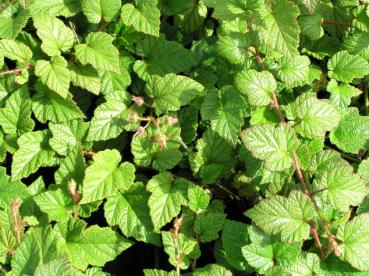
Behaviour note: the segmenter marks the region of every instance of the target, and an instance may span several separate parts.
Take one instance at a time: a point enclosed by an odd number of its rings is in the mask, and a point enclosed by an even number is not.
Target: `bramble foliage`
[[[368,1],[346,0],[73,0],[0,0],[0,274],[19,275],[99,275],[129,272],[119,261],[132,254],[144,256],[148,262],[132,269],[132,276],[142,271],[147,275],[248,275],[253,273],[271,275],[366,275],[369,271],[369,6]],[[109,262],[119,269],[113,271]]]

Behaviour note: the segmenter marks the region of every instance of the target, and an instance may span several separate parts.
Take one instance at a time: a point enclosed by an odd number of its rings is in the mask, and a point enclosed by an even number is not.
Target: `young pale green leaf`
[[[337,237],[342,243],[338,245],[342,251],[341,258],[350,263],[354,267],[360,270],[365,271],[369,271],[369,218],[367,213],[358,216],[354,218],[350,221],[343,225],[338,228]]]
[[[252,219],[255,224],[268,234],[280,234],[282,242],[292,243],[305,240],[309,237],[310,231],[310,226],[307,222],[312,219],[314,207],[308,196],[299,191],[292,191],[288,198],[277,195],[267,199],[263,200],[254,207],[245,212],[246,215]]]
[[[13,39],[15,39],[18,35],[20,31],[24,28],[30,15],[29,11],[21,9],[17,14],[9,17],[5,16],[0,16],[0,38]]]
[[[160,21],[160,11],[155,5],[145,4],[137,6],[137,7],[132,4],[128,3],[124,4],[121,10],[121,19],[124,24],[128,26],[132,26],[136,31],[144,33],[150,35],[159,37]]]
[[[163,77],[158,76],[154,76],[146,83],[145,90],[147,95],[153,98],[153,105],[157,114],[167,113],[169,111],[175,111],[179,109],[183,105],[189,104],[193,98],[203,95],[204,87],[199,83],[187,77],[177,75],[173,74],[168,74]]]
[[[66,98],[69,92],[70,78],[70,72],[67,66],[67,61],[62,57],[58,56],[54,56],[50,61],[38,60],[35,66],[35,73],[46,86],[50,89],[58,93],[61,97]]]
[[[148,204],[149,194],[141,183],[138,183],[133,185],[130,189],[119,195],[109,198],[104,205],[104,211],[105,217],[109,225],[113,226],[117,224],[125,236],[134,238],[147,243],[151,243],[158,246],[160,243],[159,235],[153,231],[153,225],[150,217]]]
[[[292,58],[299,53],[298,52],[300,28],[297,21],[297,17],[299,16],[299,10],[297,6],[286,0],[282,0],[278,1],[273,1],[270,6],[262,5],[257,11],[255,18],[255,25],[258,26],[258,30],[257,34],[260,41],[260,48],[263,52],[267,52],[273,51],[288,58]]]
[[[33,15],[46,14],[53,16],[58,16],[60,15],[66,17],[70,17],[80,12],[81,8],[80,4],[80,0],[50,0],[46,1],[42,0],[34,0],[31,4],[29,8],[31,12]]]
[[[67,254],[72,264],[78,269],[85,270],[88,265],[99,266],[103,266],[105,263],[114,259],[121,253],[132,245],[133,243],[107,227],[102,228],[96,225],[90,227],[85,230],[83,230],[85,223],[78,220],[72,221],[70,220],[62,223],[58,223],[57,230],[63,238],[60,242]]]
[[[204,120],[211,120],[211,129],[224,139],[234,145],[236,145],[238,141],[238,135],[244,122],[244,118],[246,114],[248,107],[245,101],[234,88],[230,86],[226,86],[219,91],[210,91],[205,98],[201,108],[201,114]]]
[[[31,107],[31,102],[27,88],[23,86],[12,93],[6,101],[4,108],[0,108],[0,125],[5,133],[11,135],[20,135],[29,131],[32,131],[35,125],[34,121],[31,117],[32,112]]]
[[[66,257],[62,257],[58,259],[56,259],[47,263],[38,265],[35,271],[34,276],[44,276],[65,275],[78,275],[78,270],[76,269],[71,265]]]
[[[369,130],[369,116],[361,116],[357,108],[349,108],[344,115],[338,126],[330,134],[330,141],[334,144],[339,148],[347,152],[354,153],[358,153],[360,149],[369,148],[368,140]]]
[[[49,89],[45,86],[40,83],[39,82],[36,86],[37,93],[32,97],[32,109],[36,118],[43,123],[50,121],[54,123],[59,123],[66,122],[70,120],[84,118],[84,114],[82,112],[76,104],[69,95],[65,99],[57,93]]]
[[[294,128],[299,135],[309,138],[315,138],[324,137],[326,132],[330,131],[338,125],[340,121],[341,116],[340,115],[339,109],[327,101],[325,100],[318,100],[315,96],[307,94],[303,94],[296,99],[293,103],[288,106],[287,113],[287,118],[294,121],[296,125]]]
[[[3,39],[1,40],[0,41],[0,54],[9,59],[21,62],[22,63],[27,64],[30,59],[31,59],[33,55],[31,49],[23,43],[8,39]]]
[[[156,75],[163,76],[169,73],[179,73],[184,71],[195,65],[196,61],[193,53],[186,49],[180,44],[178,42],[165,40],[165,38],[161,36],[162,37],[149,37],[139,42],[136,49],[138,55],[144,58],[144,60],[137,60],[133,68],[134,70],[142,79],[146,80],[150,79],[152,75]]]
[[[43,212],[47,214],[50,221],[52,220],[59,221],[67,220],[72,212],[73,208],[72,196],[65,193],[59,189],[57,190],[50,190],[42,193],[34,197],[34,200],[41,210]]]
[[[39,167],[46,166],[51,166],[55,164],[54,155],[56,153],[52,150],[48,144],[50,137],[50,133],[46,130],[41,131],[29,132],[24,134],[18,138],[17,143],[19,147],[17,151],[13,154],[13,161],[11,167],[12,179],[17,180],[28,176],[33,173],[37,171]]]
[[[94,116],[91,121],[91,124],[87,138],[90,141],[97,141],[110,139],[118,137],[124,130],[125,126],[128,124],[128,120],[130,115],[130,111],[127,107],[125,103],[117,101],[109,101],[100,105],[95,109]]]
[[[303,85],[309,83],[309,69],[310,61],[307,56],[300,56],[298,55],[291,58],[282,57],[278,62],[278,68],[277,75],[279,79],[283,82],[289,87],[294,87]]]
[[[293,160],[293,151],[297,149],[299,142],[292,128],[283,124],[276,128],[271,125],[260,125],[244,130],[241,134],[242,141],[246,148],[251,152],[254,157],[265,161],[265,167],[272,171],[281,171],[291,167]]]
[[[13,272],[17,275],[34,275],[37,268],[40,264],[45,264],[58,258],[62,255],[60,251],[57,244],[57,237],[54,230],[48,226],[43,228],[37,227],[32,229],[28,232],[26,236],[22,242],[17,248],[14,253],[14,257],[11,261],[11,265],[13,269]]]
[[[80,63],[84,65],[91,64],[95,69],[100,70],[107,71],[120,72],[119,59],[119,53],[117,49],[112,44],[114,38],[108,34],[103,32],[97,32],[93,33],[89,33],[86,39],[86,44],[79,44],[75,46],[75,53],[77,58]]]
[[[247,96],[248,100],[251,105],[260,106],[265,106],[270,104],[272,100],[272,93],[277,89],[277,84],[272,74],[268,71],[258,72],[252,69],[237,74],[235,79],[235,83],[239,91]]]
[[[39,14],[33,17],[33,23],[37,30],[37,35],[42,41],[41,47],[44,52],[48,55],[52,57],[58,55],[71,49],[74,43],[74,36],[73,31],[66,26],[64,24],[60,19],[46,15]]]
[[[70,77],[73,84],[73,85],[78,86],[87,90],[96,95],[100,94],[101,86],[101,80],[97,72],[94,68],[89,65],[87,65],[83,66],[79,64],[70,63],[69,62],[68,67],[70,71]]]
[[[328,76],[339,81],[347,82],[351,82],[355,78],[361,78],[368,74],[369,74],[369,63],[365,59],[358,55],[352,55],[345,51],[340,51],[333,56],[328,62],[328,70],[329,68]]]
[[[336,170],[332,170],[327,172],[323,174],[319,178],[314,181],[314,185],[318,189],[325,189],[320,195],[337,209],[348,213],[350,206],[357,206],[362,202],[364,198],[369,192],[365,182],[361,178],[359,175],[353,173],[351,168],[342,167]]]
[[[178,266],[182,269],[187,269],[190,264],[190,259],[197,259],[200,255],[200,250],[197,242],[195,239],[188,237],[181,233],[178,234],[176,240],[174,240],[172,232],[166,232],[162,231],[162,237],[164,250],[169,256],[169,262],[174,266]]]
[[[96,153],[93,157],[93,164],[86,169],[85,176],[83,183],[83,197],[80,204],[84,204],[100,200],[113,195],[116,195],[119,189],[126,190],[133,184],[135,176],[135,168],[128,161],[119,165],[121,161],[121,154],[116,150],[107,150]]]
[[[156,232],[159,232],[161,227],[171,221],[174,217],[178,215],[181,209],[181,205],[188,203],[183,193],[186,190],[187,182],[180,179],[175,180],[174,182],[172,174],[168,172],[166,172],[155,176],[149,181],[146,188],[151,194],[148,203],[150,210],[150,215]]]
[[[351,101],[352,98],[355,97],[359,96],[362,92],[361,90],[349,84],[344,83],[338,84],[336,80],[332,79],[328,83],[327,87],[327,91],[330,92],[331,96],[330,97],[330,101],[340,108],[342,109],[346,108],[350,105]]]
[[[87,18],[88,22],[95,24],[98,24],[102,19],[106,21],[106,22],[110,22],[118,12],[121,6],[121,1],[119,0],[82,0],[81,5],[82,11]]]

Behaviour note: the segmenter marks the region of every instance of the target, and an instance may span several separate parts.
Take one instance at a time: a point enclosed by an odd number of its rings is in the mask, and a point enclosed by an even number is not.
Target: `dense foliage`
[[[194,275],[248,275],[253,273],[271,275],[363,275],[369,271],[369,115],[368,91],[369,77],[369,6],[365,0],[150,0],[1,0],[0,6],[0,273],[12,275],[101,275],[105,273],[135,275],[143,271],[147,275],[175,275],[183,273]],[[145,263],[126,263],[140,255],[146,259]]]

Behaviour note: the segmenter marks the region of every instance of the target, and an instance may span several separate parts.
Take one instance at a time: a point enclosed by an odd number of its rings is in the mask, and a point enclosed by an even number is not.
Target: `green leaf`
[[[50,133],[46,130],[42,131],[29,132],[24,134],[18,138],[17,143],[19,147],[17,151],[13,154],[13,160],[11,168],[12,174],[12,179],[15,180],[20,179],[26,177],[35,172],[42,166],[53,166],[55,162],[54,156],[54,152],[48,144],[50,137]]]
[[[11,264],[13,271],[16,275],[34,275],[37,268],[40,264],[45,264],[58,258],[61,254],[59,249],[57,245],[57,238],[55,233],[50,226],[40,228],[39,227],[31,229],[27,234],[25,238],[15,251],[15,256],[11,259]]]
[[[288,58],[292,58],[299,53],[298,52],[300,28],[297,21],[297,17],[299,16],[299,10],[297,6],[286,0],[282,0],[278,1],[273,1],[269,7],[265,6],[261,6],[257,11],[255,18],[255,25],[258,26],[258,30],[257,34],[260,41],[260,49],[264,52],[268,52],[273,51]]]
[[[153,231],[153,225],[150,217],[148,204],[149,194],[141,183],[133,185],[130,189],[119,195],[109,198],[104,205],[104,211],[105,217],[109,225],[113,226],[117,224],[125,236],[134,238],[147,243],[151,243],[158,246],[160,243],[159,235]]]
[[[243,255],[241,248],[249,243],[249,238],[247,230],[249,225],[240,222],[226,219],[224,225],[221,238],[222,244],[226,254],[227,261],[231,266],[240,271],[249,270],[250,267]]]
[[[150,210],[150,215],[156,232],[159,232],[161,227],[171,221],[174,217],[178,215],[181,209],[181,205],[186,204],[186,199],[183,194],[183,190],[186,188],[187,182],[181,179],[173,180],[173,176],[169,172],[165,172],[155,176],[149,181],[146,188],[151,194],[148,203]]]
[[[69,94],[66,99],[61,96],[40,83],[36,85],[37,92],[32,98],[32,109],[36,117],[40,122],[44,123],[48,121],[55,123],[60,123],[75,119],[84,118],[84,115],[73,100]]]
[[[281,171],[291,167],[293,160],[293,151],[297,149],[299,142],[293,130],[288,126],[283,124],[276,128],[271,125],[260,125],[244,130],[241,134],[242,141],[246,148],[251,152],[254,157],[265,161],[265,168],[272,171]]]
[[[32,52],[30,48],[24,44],[23,43],[8,39],[4,39],[0,40],[0,54],[9,59],[21,62],[22,63],[27,64],[28,62],[32,57]]]
[[[367,213],[358,216],[349,221],[344,225],[339,226],[337,234],[337,238],[343,242],[339,246],[342,251],[341,258],[350,263],[354,267],[360,270],[365,271],[369,271],[369,254],[368,256],[369,248],[369,218]]]
[[[211,127],[213,131],[219,134],[219,136],[234,145],[236,145],[238,141],[238,135],[244,122],[244,119],[248,106],[245,101],[234,88],[230,86],[226,86],[219,91],[214,92],[210,91],[205,98],[201,108],[202,119],[211,121]]]
[[[0,27],[1,25],[0,34],[0,38],[13,39],[15,39],[23,28],[24,28],[27,22],[30,15],[29,11],[21,9],[16,15],[12,15],[11,17],[1,16],[0,17]]]
[[[81,204],[97,201],[116,194],[119,189],[126,190],[132,185],[135,177],[135,168],[129,162],[125,162],[120,165],[121,159],[120,153],[116,150],[107,150],[96,153],[93,157],[93,164],[86,169],[85,176],[83,183],[83,197],[81,201]]]
[[[251,218],[254,223],[264,231],[269,234],[280,234],[282,242],[286,242],[289,243],[302,241],[308,239],[310,232],[310,226],[307,222],[312,219],[314,207],[308,196],[299,191],[292,191],[288,198],[277,195],[263,200],[251,209],[245,212],[246,215]]]
[[[311,253],[307,253],[300,256],[299,257],[293,264],[287,266],[284,270],[285,271],[291,275],[295,276],[304,275],[311,275],[315,274],[318,275],[322,275],[323,272],[320,267],[320,261],[319,257],[315,254]]]
[[[62,237],[61,243],[68,256],[70,261],[77,269],[85,270],[88,265],[99,266],[103,266],[106,262],[114,260],[117,256],[132,245],[133,243],[107,227],[100,227],[96,225],[90,227],[85,230],[83,230],[85,223],[78,220],[71,221],[70,220],[62,223],[58,223],[56,230],[59,232]]]
[[[204,87],[197,82],[187,77],[175,75],[176,74],[168,74],[163,77],[157,76],[153,76],[147,83],[145,90],[148,96],[153,97],[153,107],[155,107],[155,112],[159,115],[168,111],[175,111],[179,109],[181,105],[189,104],[192,99],[203,94]]]
[[[33,23],[37,30],[37,35],[42,41],[41,47],[44,52],[48,55],[52,57],[61,54],[61,52],[66,52],[71,49],[74,43],[74,36],[73,31],[64,25],[63,21],[55,17],[52,17],[48,15],[43,15],[39,14],[33,17]]]
[[[320,194],[322,197],[336,208],[340,210],[345,212],[349,211],[349,206],[357,206],[362,202],[364,198],[369,192],[365,182],[361,178],[359,175],[353,173],[351,168],[343,167],[336,170],[332,170],[322,174],[319,178],[314,181],[314,185],[319,189],[325,189]]]
[[[197,268],[193,273],[194,276],[210,276],[214,275],[223,276],[231,276],[233,275],[231,271],[229,270],[228,270],[222,266],[217,264],[209,264],[204,267],[200,268]]]
[[[153,75],[163,76],[169,73],[179,73],[184,71],[195,65],[196,61],[194,55],[188,50],[184,48],[178,42],[165,40],[162,36],[158,38],[149,37],[139,42],[136,49],[138,55],[144,58],[144,60],[138,60],[134,65],[134,70],[142,79],[147,80]]]
[[[172,232],[164,232],[163,230],[162,235],[164,251],[169,255],[169,262],[174,266],[178,265],[180,269],[187,269],[190,264],[190,259],[197,259],[200,255],[200,250],[196,240],[192,238],[187,237],[181,233],[178,234],[176,241],[174,241]],[[181,256],[180,260],[177,256]]]
[[[101,86],[101,80],[98,75],[97,71],[92,67],[88,65],[86,66],[82,66],[79,64],[70,63],[69,62],[68,67],[70,71],[70,77],[73,84],[73,85],[78,86],[89,91],[90,92],[96,95],[100,94]]]
[[[95,24],[98,24],[102,19],[106,21],[106,22],[110,22],[118,12],[121,6],[121,1],[119,0],[107,0],[109,1],[103,0],[82,0],[81,3],[81,7],[84,14],[87,18],[88,22]]]
[[[128,124],[128,120],[130,115],[130,111],[127,107],[126,104],[118,101],[108,101],[98,106],[95,110],[94,115],[91,121],[91,125],[89,131],[87,139],[90,141],[97,141],[110,139],[118,137],[124,130],[125,126]]]
[[[310,15],[300,16],[298,20],[299,20],[301,30],[301,34],[306,36],[310,39],[313,40],[317,40],[323,36],[324,35],[324,31],[322,26],[323,20],[322,16],[318,14],[313,14],[315,15]]]
[[[210,201],[210,196],[208,192],[199,186],[197,185],[189,185],[188,188],[188,207],[193,211],[197,213],[206,210],[207,207]]]
[[[10,96],[6,101],[5,107],[0,109],[0,125],[5,133],[12,135],[20,135],[29,131],[32,131],[35,125],[35,124],[31,117],[32,112],[31,107],[31,102],[27,88],[24,86],[19,89],[13,92]]]
[[[268,71],[258,72],[252,69],[250,70],[242,72],[237,74],[235,79],[235,83],[239,91],[247,96],[248,100],[251,105],[260,106],[265,106],[270,104],[272,100],[272,92],[276,92],[275,91],[277,87],[277,84],[272,74]]]
[[[309,83],[309,69],[310,61],[307,56],[294,56],[292,59],[283,57],[277,62],[279,63],[277,75],[279,79],[290,87],[294,87],[303,85]]]
[[[196,216],[196,219],[194,225],[194,232],[198,234],[201,242],[204,243],[209,242],[215,240],[219,238],[218,232],[222,230],[226,215],[218,213],[211,213],[207,214],[200,214]]]
[[[136,7],[129,3],[124,4],[121,10],[121,19],[124,24],[128,26],[132,26],[136,31],[155,36],[159,37],[160,23],[160,11],[155,6],[146,4],[140,5]]]
[[[330,131],[338,125],[340,121],[340,113],[338,109],[332,104],[325,100],[319,100],[314,96],[307,94],[303,94],[296,99],[294,103],[290,104],[287,111],[287,118],[294,121],[296,125],[294,128],[299,135],[309,138],[315,138],[324,137],[326,132]]]
[[[77,270],[73,267],[71,265],[68,261],[66,257],[61,257],[63,258],[56,259],[45,264],[42,264],[38,265],[35,271],[34,275],[37,276],[44,276],[65,275],[77,275]]]
[[[34,197],[35,203],[40,207],[41,211],[47,214],[50,220],[61,221],[69,219],[69,217],[73,208],[72,196],[68,194],[68,196],[59,189],[57,190],[52,190],[44,192]]]
[[[355,87],[345,83],[338,84],[336,80],[332,79],[328,83],[327,87],[327,91],[330,92],[331,96],[330,97],[330,101],[340,108],[344,109],[344,108],[348,107],[351,103],[351,98],[356,97],[362,93],[363,92],[359,89]]]
[[[369,148],[368,140],[369,130],[369,116],[361,116],[357,108],[349,108],[344,115],[338,126],[330,133],[330,141],[334,144],[339,148],[347,152],[354,153],[358,153],[360,149]]]
[[[247,50],[251,43],[250,38],[243,33],[230,33],[230,34],[219,36],[216,46],[216,49],[219,54],[233,64],[242,64],[247,60],[249,56]]]
[[[46,14],[53,16],[58,16],[60,15],[66,17],[70,17],[78,13],[81,9],[79,0],[50,0],[46,1],[40,0],[34,0],[32,4],[29,6],[30,10],[33,15]]]
[[[0,207],[5,210],[10,209],[11,205],[11,202],[17,199],[17,198],[24,199],[22,200],[29,198],[31,195],[27,189],[27,187],[20,181],[11,181],[9,177],[7,176],[5,171],[0,170]],[[0,241],[1,243],[1,239],[0,237]]]
[[[369,63],[365,59],[358,55],[352,55],[345,51],[340,51],[333,56],[328,62],[328,70],[329,68],[328,76],[334,79],[345,82],[351,82],[355,78],[361,78],[368,74],[369,74]]]
[[[95,69],[100,70],[107,71],[120,72],[119,59],[119,53],[117,49],[112,45],[114,38],[106,33],[102,32],[98,32],[94,33],[89,33],[86,38],[86,44],[79,44],[75,46],[75,53],[77,58],[80,63],[84,65],[91,64]]]

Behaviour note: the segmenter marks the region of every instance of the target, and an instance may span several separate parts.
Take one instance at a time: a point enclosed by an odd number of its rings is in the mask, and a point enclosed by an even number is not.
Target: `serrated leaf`
[[[123,131],[128,122],[130,111],[127,107],[126,104],[118,101],[109,101],[100,105],[95,109],[94,116],[91,121],[91,124],[87,138],[90,141],[97,141],[110,139],[118,137]]]
[[[26,177],[35,172],[36,172],[39,167],[44,166],[51,166],[55,164],[54,155],[54,151],[49,147],[48,142],[50,138],[50,133],[46,130],[42,131],[29,132],[24,134],[18,138],[17,143],[19,147],[17,151],[13,154],[13,160],[11,168],[12,174],[12,179],[17,180]]]
[[[11,202],[17,199],[18,198],[23,200],[29,198],[31,195],[26,186],[20,181],[11,181],[9,177],[6,175],[5,171],[0,171],[0,206],[2,209],[7,210],[11,208]]]
[[[321,192],[321,196],[336,208],[344,212],[349,211],[349,206],[356,206],[360,204],[369,191],[364,182],[359,175],[353,173],[351,168],[342,167],[342,168],[336,170],[332,170],[327,172],[323,174],[319,178],[314,181],[314,185],[319,189],[326,189]]]
[[[90,227],[85,230],[83,230],[85,223],[77,220],[73,221],[69,221],[57,224],[57,229],[62,237],[62,244],[72,264],[78,269],[85,270],[88,265],[99,266],[103,266],[106,262],[114,260],[119,254],[131,246],[133,243],[107,227],[100,227],[96,225]]]
[[[231,271],[220,265],[216,264],[209,264],[204,267],[200,268],[197,268],[193,273],[194,276],[210,276],[214,275],[223,276],[231,276],[233,275]]]
[[[78,275],[78,271],[73,267],[71,265],[66,257],[61,257],[63,258],[56,259],[45,264],[42,264],[38,265],[35,271],[34,276],[45,276],[66,275]]]
[[[265,71],[261,72],[257,72],[256,70],[251,69],[237,74],[235,79],[235,83],[239,91],[247,96],[248,100],[251,105],[260,106],[265,106],[270,104],[272,100],[272,93],[277,89],[277,84],[273,76],[270,72]]]
[[[275,1],[271,3],[271,7],[262,6],[257,11],[255,18],[255,23],[259,29],[257,34],[260,40],[260,49],[264,52],[274,51],[289,58],[294,57],[298,52],[300,28],[297,21],[297,17],[299,13],[298,7],[291,2],[284,0],[279,1]]]
[[[310,231],[310,226],[307,222],[312,219],[314,207],[308,196],[299,191],[292,191],[288,198],[277,195],[263,200],[251,209],[245,212],[246,215],[251,218],[254,223],[264,231],[269,234],[280,234],[282,242],[292,243],[305,240],[309,237]]]
[[[349,106],[352,98],[357,96],[361,94],[362,92],[361,90],[355,87],[345,83],[338,84],[336,80],[332,79],[328,83],[327,87],[327,91],[330,92],[331,96],[330,97],[330,101],[334,103],[338,107],[343,109]]]
[[[33,23],[37,30],[37,35],[42,41],[41,48],[47,55],[51,56],[56,56],[61,54],[61,52],[66,52],[71,49],[74,43],[74,36],[73,31],[66,26],[64,24],[60,19],[46,15],[39,14],[33,18]]]
[[[287,111],[287,119],[292,120],[297,124],[294,128],[299,135],[309,138],[315,138],[324,137],[326,132],[330,131],[338,125],[341,117],[338,108],[331,104],[327,101],[318,99],[314,96],[311,96],[307,94],[303,94],[296,99],[294,103],[290,104]]]
[[[360,270],[365,271],[369,271],[369,254],[368,256],[369,248],[369,218],[367,212],[366,214],[362,214],[354,218],[350,221],[343,225],[338,228],[337,238],[343,242],[339,246],[342,251],[342,259],[348,262],[354,267]]]
[[[188,195],[187,193],[188,199],[188,207],[193,211],[197,213],[202,211],[206,209],[210,201],[210,196],[208,192],[199,186],[197,185],[189,185],[188,188]]]
[[[160,228],[172,220],[176,216],[178,215],[181,209],[181,205],[186,204],[186,200],[183,194],[183,191],[186,187],[187,182],[180,179],[174,181],[171,173],[166,172],[155,176],[149,181],[146,188],[151,194],[148,203],[150,210],[150,215],[154,226],[154,230],[158,232]]]
[[[4,39],[0,40],[0,54],[12,60],[18,61],[24,64],[27,64],[28,62],[32,57],[32,52],[30,48],[24,44],[23,43],[8,39]]]
[[[35,73],[46,86],[50,89],[56,92],[65,99],[69,93],[70,77],[70,72],[67,67],[67,61],[63,57],[55,56],[50,61],[38,60],[35,66]]]
[[[278,62],[279,63],[277,75],[279,79],[290,87],[294,87],[303,85],[309,83],[309,69],[310,61],[307,56],[298,56],[298,55],[291,58],[282,57]]]
[[[5,107],[0,109],[0,125],[6,134],[15,135],[20,135],[29,131],[32,131],[35,125],[35,124],[31,117],[32,110],[31,109],[31,102],[27,88],[24,86],[19,89],[13,92],[7,100],[6,99]]]
[[[313,15],[300,16],[298,20],[299,20],[301,31],[302,34],[306,36],[310,39],[312,40],[316,40],[323,36],[324,35],[324,31],[322,25],[323,21],[323,17],[319,14],[315,14]]]
[[[224,222],[225,222],[225,214],[217,213],[210,213],[208,214],[200,214],[196,217],[194,225],[194,232],[198,234],[201,242],[204,243],[209,242],[215,240],[219,237],[218,232],[222,230]]]
[[[182,269],[187,269],[190,264],[190,259],[197,259],[200,255],[200,251],[196,240],[192,238],[186,237],[184,234],[180,233],[177,237],[176,241],[174,241],[173,236],[171,232],[164,232],[163,230],[162,235],[164,251],[169,255],[169,262],[174,266],[178,265]],[[177,256],[181,256],[180,260]]]
[[[333,56],[328,62],[328,70],[329,68],[328,76],[334,79],[345,82],[351,82],[355,78],[361,78],[368,74],[369,74],[369,63],[365,59],[358,55],[352,55],[345,51],[340,51]]]
[[[241,134],[242,141],[246,148],[251,152],[254,157],[265,161],[265,167],[270,170],[275,171],[281,171],[285,169],[290,168],[293,161],[293,151],[297,149],[299,142],[293,130],[288,126],[283,124],[276,128],[271,125],[260,125],[244,130]]]
[[[293,276],[308,275],[315,274],[319,275],[323,273],[320,267],[320,260],[319,258],[316,254],[312,253],[306,253],[308,254],[303,254],[292,264],[283,269],[288,273]]]
[[[81,7],[84,14],[87,18],[88,22],[95,24],[98,24],[102,19],[106,21],[106,22],[110,22],[118,12],[121,6],[121,1],[119,0],[83,0],[81,2]]]
[[[62,97],[54,91],[50,90],[45,86],[40,83],[36,84],[36,89],[37,93],[32,97],[32,109],[36,117],[40,122],[45,123],[48,121],[55,123],[60,123],[75,119],[84,118],[84,115],[69,95],[68,95],[66,99]]]
[[[21,9],[16,15],[13,15],[9,17],[1,16],[0,17],[0,27],[1,25],[0,34],[0,38],[15,39],[18,35],[20,31],[24,28],[30,15],[29,11]]]
[[[97,32],[93,33],[89,33],[86,38],[86,44],[79,44],[75,46],[75,53],[77,58],[80,63],[84,65],[91,64],[95,69],[100,70],[107,71],[120,72],[119,59],[119,53],[117,49],[112,45],[113,37],[106,33],[102,32]]]
[[[145,187],[141,184],[135,184],[130,189],[123,193],[108,199],[104,206],[104,211],[105,217],[109,225],[113,226],[117,224],[125,236],[129,237],[133,237],[138,240],[156,245],[160,244],[159,235],[153,231],[153,225],[150,218],[148,205],[149,193],[145,191]]]
[[[58,189],[59,190],[52,190],[44,192],[34,197],[36,204],[40,207],[41,211],[47,214],[50,221],[52,220],[59,221],[68,220],[70,215],[73,208],[72,196],[65,194],[62,190]]]
[[[132,26],[136,30],[143,33],[159,37],[160,21],[160,11],[155,6],[151,5],[144,4],[136,7],[132,4],[128,3],[124,4],[121,10],[121,19],[124,24],[128,26]]]
[[[247,48],[250,47],[251,42],[249,38],[243,33],[230,33],[230,34],[219,36],[216,46],[216,49],[219,54],[233,64],[242,64],[248,59],[248,55]]]
[[[78,86],[87,90],[96,95],[100,94],[101,86],[101,80],[97,72],[94,68],[89,65],[85,66],[81,66],[80,64],[68,63],[68,67],[70,70],[70,75],[73,85]]]
[[[244,118],[247,113],[248,106],[245,101],[234,88],[230,86],[226,86],[219,91],[209,92],[205,98],[201,107],[201,114],[204,120],[211,120],[211,129],[224,139],[234,145],[236,145],[238,141],[238,135],[244,122]]]
[[[80,11],[81,9],[79,0],[50,0],[46,1],[42,0],[35,0],[30,6],[29,8],[32,14],[35,15],[42,14],[46,14],[54,16],[58,16],[60,15],[66,17],[70,17],[74,15]]]

